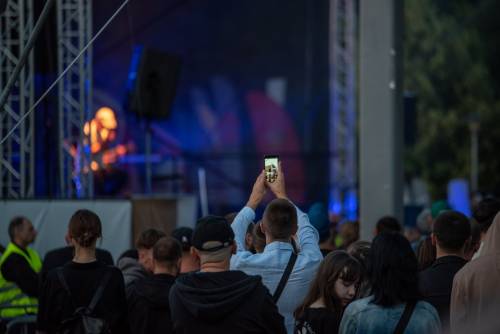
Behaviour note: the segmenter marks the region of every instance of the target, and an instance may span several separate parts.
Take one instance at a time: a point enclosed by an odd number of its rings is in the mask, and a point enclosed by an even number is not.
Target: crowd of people
[[[444,207],[422,218],[422,224],[428,226],[428,235],[422,228],[417,237],[410,237],[395,217],[385,216],[377,222],[372,241],[359,241],[359,224],[349,221],[338,228],[331,223],[325,205],[315,203],[307,213],[300,210],[287,195],[284,173],[279,166],[277,177],[270,183],[261,172],[256,180],[246,205],[237,213],[224,216],[207,216],[199,219],[194,229],[184,227],[175,229],[171,235],[152,229],[144,230],[136,241],[135,248],[124,252],[115,264],[109,252],[95,247],[102,235],[102,221],[93,211],[79,210],[70,218],[66,236],[68,246],[48,252],[43,259],[29,246],[36,238],[36,230],[26,217],[14,217],[9,226],[10,242],[0,256],[0,317],[11,333],[15,331],[16,319],[32,317],[32,331],[42,334],[57,333],[313,333],[500,333],[500,320],[497,315],[500,303],[500,201],[486,198],[476,207],[472,220],[460,213]],[[256,221],[256,211],[269,192],[275,197],[265,208],[262,219]]]

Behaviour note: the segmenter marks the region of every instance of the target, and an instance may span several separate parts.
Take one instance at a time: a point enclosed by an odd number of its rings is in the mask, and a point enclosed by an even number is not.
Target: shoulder
[[[416,304],[415,311],[425,316],[436,318],[439,318],[438,314],[435,308],[429,303],[424,301],[420,301]]]
[[[345,314],[351,316],[355,316],[365,311],[374,307],[375,306],[370,303],[373,297],[369,297],[363,298],[350,303],[345,310]]]

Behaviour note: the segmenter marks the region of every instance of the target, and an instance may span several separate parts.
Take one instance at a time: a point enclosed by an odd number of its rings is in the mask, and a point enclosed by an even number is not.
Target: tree
[[[405,5],[405,20],[404,60],[405,90],[417,93],[417,123],[418,133],[416,145],[407,151],[405,166],[407,174],[421,176],[426,180],[434,198],[441,197],[448,181],[453,178],[469,176],[470,153],[469,121],[472,115],[478,116],[481,123],[480,151],[481,155],[480,187],[489,191],[500,188],[500,175],[485,179],[486,173],[494,166],[498,166],[498,161],[492,154],[494,146],[500,145],[500,136],[490,129],[495,124],[500,124],[499,103],[495,95],[494,85],[485,56],[485,45],[475,23],[478,16],[478,10],[475,2],[463,0],[449,1],[419,0],[406,0]]]

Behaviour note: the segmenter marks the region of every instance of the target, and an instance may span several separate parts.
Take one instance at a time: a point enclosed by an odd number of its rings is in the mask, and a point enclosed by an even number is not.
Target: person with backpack
[[[49,272],[40,292],[37,325],[38,332],[46,334],[59,333],[84,334],[115,333],[126,334],[130,333],[129,325],[127,317],[127,304],[125,294],[123,277],[121,271],[114,267],[106,265],[96,259],[96,243],[98,238],[102,237],[102,230],[100,218],[93,212],[88,210],[77,210],[70,219],[68,234],[75,248],[75,255],[72,261],[61,267],[54,269]]]
[[[352,256],[345,251],[341,250],[335,250],[327,255],[321,263],[317,273],[302,304],[295,310],[294,315],[296,320],[295,329],[295,333],[308,334],[338,333],[338,330],[344,308],[356,297],[356,291],[362,277],[362,268],[360,263]]]

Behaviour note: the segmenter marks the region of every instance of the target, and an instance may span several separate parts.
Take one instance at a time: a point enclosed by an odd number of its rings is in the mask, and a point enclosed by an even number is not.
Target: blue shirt
[[[279,311],[285,318],[285,323],[288,333],[293,333],[294,325],[293,312],[303,301],[308,291],[310,283],[314,277],[318,267],[323,258],[318,245],[319,238],[317,230],[310,224],[307,214],[296,208],[297,212],[298,227],[297,238],[299,251],[297,259],[289,279],[277,304]],[[237,246],[237,253],[231,257],[231,270],[240,270],[250,275],[260,275],[264,284],[269,290],[272,295],[276,289],[289,260],[293,250],[290,243],[276,241],[266,245],[262,254],[253,254],[245,249],[245,236],[248,226],[255,219],[255,213],[250,207],[244,207],[237,215],[232,225]]]
[[[353,302],[349,304],[344,313],[339,330],[339,334],[346,334],[393,333],[401,317],[404,310],[405,304],[401,304],[393,307],[383,307],[370,302],[373,297],[371,296]],[[409,322],[404,332],[406,334],[417,334],[421,333],[432,334],[437,334],[441,332],[441,326],[438,314],[434,307],[430,304],[420,300],[416,305]]]

